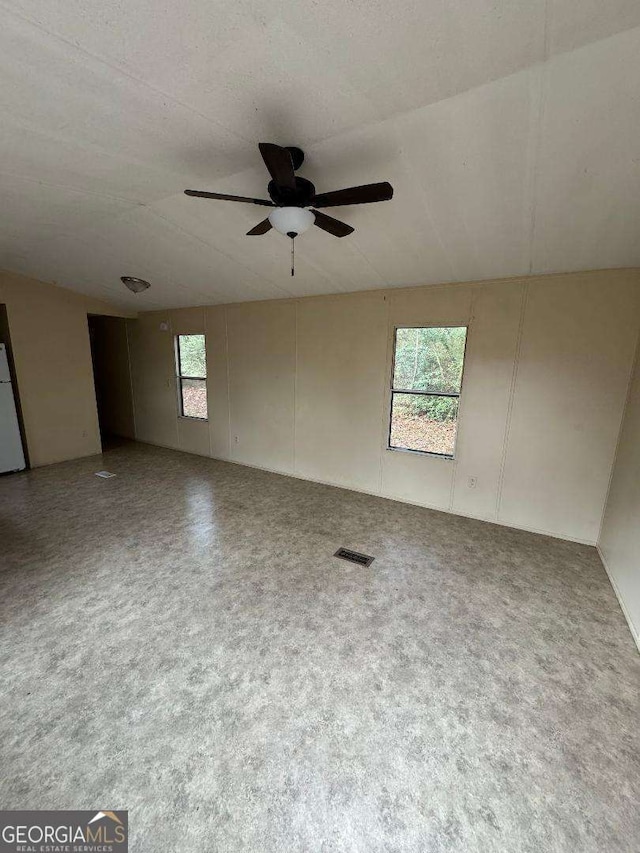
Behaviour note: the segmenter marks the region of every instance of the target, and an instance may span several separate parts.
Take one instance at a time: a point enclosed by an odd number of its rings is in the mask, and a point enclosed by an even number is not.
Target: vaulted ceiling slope
[[[410,0],[393,3],[365,0],[177,0],[161,3],[149,0],[0,0],[0,267],[50,281],[133,308],[148,309],[571,270],[640,265],[640,2],[632,0]],[[377,205],[340,208],[340,216],[357,230],[341,241],[315,228],[297,240],[296,278],[289,277],[287,240],[274,232],[258,238],[243,236],[262,217],[261,208],[184,197],[186,187],[264,197],[267,175],[256,148],[258,140],[302,146],[307,156],[301,172],[322,191],[387,179],[395,186],[394,200]],[[122,273],[149,279],[154,287],[138,296],[127,293],[118,279]]]

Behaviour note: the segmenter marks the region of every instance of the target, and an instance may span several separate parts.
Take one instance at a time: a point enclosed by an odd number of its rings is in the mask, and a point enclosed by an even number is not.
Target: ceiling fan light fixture
[[[307,231],[315,222],[315,216],[313,212],[305,208],[297,207],[277,207],[270,214],[268,218],[272,226],[280,233],[286,236],[296,235],[297,237]]]
[[[122,276],[121,279],[125,286],[134,293],[139,293],[147,289],[151,286],[149,282],[139,278],[128,276]]]
[[[291,275],[294,275],[294,246],[296,237],[304,233],[313,225],[337,238],[342,238],[353,233],[354,227],[322,212],[322,208],[366,204],[388,200],[393,197],[393,187],[387,181],[345,188],[317,195],[313,182],[295,174],[304,161],[304,154],[301,149],[293,146],[284,147],[271,143],[259,143],[259,150],[270,177],[267,189],[269,200],[200,190],[185,190],[186,195],[205,198],[255,204],[272,208],[271,213],[246,232],[247,236],[260,236],[266,234],[273,228],[283,235],[291,238]]]

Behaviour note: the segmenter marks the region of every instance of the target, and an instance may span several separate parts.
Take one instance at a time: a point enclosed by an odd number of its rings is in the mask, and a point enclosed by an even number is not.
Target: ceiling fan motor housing
[[[277,206],[286,207],[294,206],[301,207],[306,207],[310,205],[315,194],[315,187],[309,180],[295,175],[295,189],[293,188],[278,185],[273,179],[268,183],[268,192],[271,199]]]
[[[292,239],[305,232],[313,225],[340,239],[354,232],[353,227],[322,212],[322,208],[366,204],[388,200],[393,197],[393,188],[389,182],[379,182],[317,194],[312,182],[295,174],[305,160],[302,149],[293,146],[283,147],[273,143],[260,142],[258,148],[271,178],[268,187],[269,200],[214,192],[186,189],[185,195],[253,204],[271,208],[271,213],[247,232],[247,236],[264,235],[273,228]]]

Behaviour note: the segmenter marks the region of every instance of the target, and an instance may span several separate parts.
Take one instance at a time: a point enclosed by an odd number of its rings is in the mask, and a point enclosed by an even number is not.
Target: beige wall
[[[638,332],[640,273],[632,269],[482,283],[448,285],[150,313],[131,323],[132,361],[138,439],[357,489],[441,509],[595,544],[599,530]],[[469,331],[456,459],[449,460],[386,449],[393,328],[405,324],[469,324]],[[178,418],[173,335],[182,331],[207,333],[209,423]],[[470,477],[478,478],[476,488],[469,488]]]
[[[639,347],[634,374],[631,385],[605,512],[599,544],[600,552],[637,644],[640,649],[640,351]]]
[[[33,467],[101,452],[98,426],[87,319],[87,313],[116,315],[122,313],[108,304],[79,295],[71,291],[0,270],[0,302],[6,306],[30,463]]]

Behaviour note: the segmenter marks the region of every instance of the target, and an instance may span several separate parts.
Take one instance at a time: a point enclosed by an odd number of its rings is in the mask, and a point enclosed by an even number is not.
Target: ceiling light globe
[[[130,290],[134,293],[139,293],[147,289],[151,286],[149,282],[139,278],[128,276],[121,276],[121,280],[129,290]]]
[[[295,207],[278,207],[273,210],[268,218],[271,224],[279,233],[289,236],[293,235],[297,236],[308,230],[315,223],[315,217],[312,211],[305,208]]]

